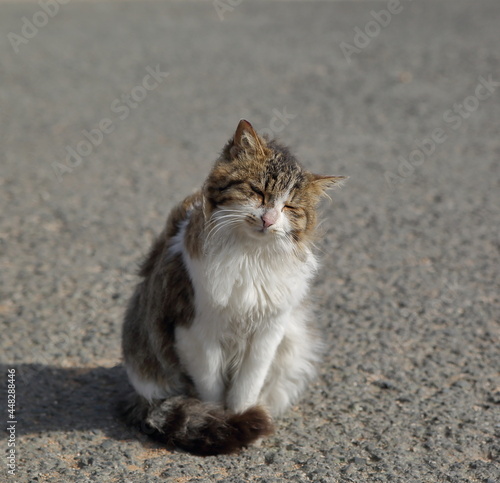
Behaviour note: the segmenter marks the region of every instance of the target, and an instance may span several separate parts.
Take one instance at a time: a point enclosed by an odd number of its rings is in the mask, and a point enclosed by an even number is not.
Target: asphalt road
[[[164,1],[81,1],[47,2],[0,2],[0,236],[1,317],[0,358],[4,388],[8,387],[7,369],[15,369],[15,425],[3,422],[0,481],[32,482],[278,481],[319,482],[500,482],[500,255],[500,28],[500,2],[492,0],[475,1],[238,2]],[[250,120],[257,129],[277,134],[312,171],[351,177],[324,207],[324,237],[317,243],[323,265],[314,287],[315,310],[328,347],[319,378],[296,407],[279,421],[276,435],[237,456],[202,458],[164,450],[123,425],[114,417],[113,405],[129,389],[120,362],[121,317],[134,284],[136,267],[173,204],[201,185],[214,159],[241,117]],[[8,474],[9,449],[15,449],[15,476]],[[8,393],[3,392],[1,405],[7,409]]]

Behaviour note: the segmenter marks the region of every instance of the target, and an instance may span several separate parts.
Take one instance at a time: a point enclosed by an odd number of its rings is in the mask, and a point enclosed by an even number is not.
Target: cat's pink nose
[[[279,212],[275,209],[272,209],[267,211],[263,214],[261,218],[263,223],[263,228],[267,228],[273,225],[277,222],[279,216]]]

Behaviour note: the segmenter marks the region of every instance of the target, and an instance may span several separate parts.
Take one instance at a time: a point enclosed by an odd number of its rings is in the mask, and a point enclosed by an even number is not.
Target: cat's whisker
[[[237,219],[243,218],[242,214],[240,212],[239,214],[233,213],[227,213],[229,214],[224,214],[220,216],[214,217],[212,221],[217,222],[224,219],[233,218],[239,218]]]
[[[214,236],[221,230],[240,223],[240,220],[226,220],[222,223],[216,224],[211,230],[208,235],[207,237],[212,237]]]
[[[241,213],[241,208],[237,209],[227,208],[220,208],[213,214],[217,215],[218,213],[222,213],[226,212],[231,213],[229,212]]]
[[[314,250],[319,252],[323,254],[323,255],[327,255],[326,251],[317,245],[315,242],[311,241],[310,243]]]
[[[224,219],[233,217],[234,218],[240,218],[245,214],[241,212],[241,209],[240,211],[228,212],[217,212],[213,215],[212,216],[208,223],[211,224],[216,223],[221,220]]]
[[[216,221],[213,227],[212,227],[206,236],[206,240],[209,242],[210,240],[214,238],[217,233],[224,228],[228,228],[231,226],[239,224],[242,220],[239,218],[232,218],[224,220],[222,223],[218,223]]]
[[[289,233],[285,233],[285,239],[287,244],[290,249],[290,250],[295,257],[299,259],[303,258],[303,256],[302,252],[297,245],[297,244]]]
[[[227,218],[232,218],[230,217],[236,218],[241,216],[241,211],[236,211],[234,212],[217,212],[213,214],[209,221],[209,223],[217,223],[219,220]]]
[[[238,218],[233,215],[231,216],[227,216],[223,218],[217,220],[213,220],[215,221],[209,225],[209,230],[215,229],[220,226],[226,223],[234,221],[240,221],[240,218]]]
[[[241,218],[241,212],[237,213],[226,213],[220,214],[218,213],[212,216],[210,220],[211,223],[215,223],[223,219],[232,218]]]
[[[222,230],[222,229],[230,226],[236,224],[236,222],[228,222],[223,224],[217,225],[214,226],[207,235],[205,240],[209,243],[215,238],[216,234]]]
[[[241,209],[237,210],[223,209],[225,210],[220,210],[213,213],[211,218],[210,221],[219,219],[227,215],[228,216],[232,216],[230,215],[237,216],[241,216],[245,214],[245,211]]]

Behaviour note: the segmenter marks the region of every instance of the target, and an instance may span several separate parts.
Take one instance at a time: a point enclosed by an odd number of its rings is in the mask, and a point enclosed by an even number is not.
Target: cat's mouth
[[[263,220],[259,220],[254,216],[246,218],[246,227],[245,232],[255,239],[262,239],[265,237],[276,236],[280,234],[280,229],[276,225],[272,225],[266,226],[266,224]]]
[[[249,231],[252,235],[259,239],[261,239],[264,237],[274,236],[278,235],[278,231],[277,229],[273,227],[257,226],[253,225]]]

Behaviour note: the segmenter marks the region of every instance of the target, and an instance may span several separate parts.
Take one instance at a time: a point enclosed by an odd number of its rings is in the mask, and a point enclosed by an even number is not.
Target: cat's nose
[[[267,228],[273,225],[277,222],[279,215],[279,211],[273,208],[267,211],[263,214],[261,218],[263,223],[263,228]]]

